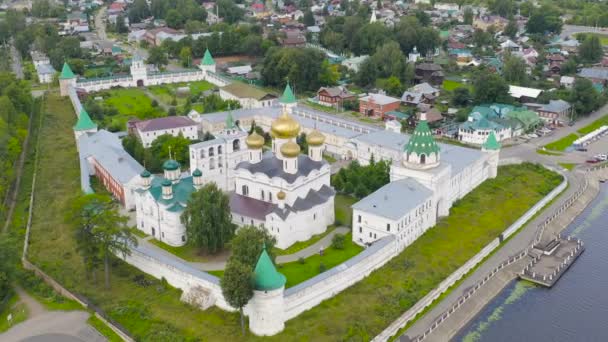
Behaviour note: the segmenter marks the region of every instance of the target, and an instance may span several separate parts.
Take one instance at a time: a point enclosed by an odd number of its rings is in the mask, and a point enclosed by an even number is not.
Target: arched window
[[[239,151],[240,149],[240,140],[237,139],[233,141],[233,151]]]
[[[215,159],[213,158],[211,158],[209,162],[209,169],[211,170],[215,169]]]
[[[214,150],[213,147],[210,147],[208,151],[208,155],[211,157],[212,156],[214,156],[215,152],[214,154]]]
[[[420,157],[420,164],[425,164],[426,160],[426,158],[425,154],[421,154]]]
[[[264,190],[261,190],[261,200],[265,201],[263,200],[265,200],[265,194]]]
[[[243,185],[242,188],[242,195],[247,196],[248,194],[248,187],[247,185]]]
[[[218,146],[218,155],[221,155],[222,153],[222,146]]]

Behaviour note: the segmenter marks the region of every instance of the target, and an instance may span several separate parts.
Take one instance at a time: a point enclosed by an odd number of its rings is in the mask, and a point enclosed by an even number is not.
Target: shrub
[[[332,239],[332,241],[331,246],[335,249],[340,249],[340,250],[344,249],[345,245],[345,235],[343,234],[335,234]]]
[[[322,273],[326,271],[327,269],[327,268],[324,263],[321,262],[319,265],[319,273]]]
[[[159,107],[158,106],[158,101],[156,100],[152,100],[151,105],[153,108]]]
[[[171,107],[168,112],[169,117],[170,116],[174,116],[176,115],[176,111],[175,107]]]
[[[302,257],[300,257],[299,259],[298,257],[298,262],[301,264],[305,264],[306,260]]]

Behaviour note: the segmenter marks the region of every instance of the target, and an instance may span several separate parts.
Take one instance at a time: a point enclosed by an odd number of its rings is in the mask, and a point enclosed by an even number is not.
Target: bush
[[[345,240],[346,238],[344,234],[335,234],[332,239],[332,241],[331,246],[335,249],[340,249],[340,250],[344,249],[345,245]]]
[[[156,100],[152,100],[151,105],[153,108],[159,107],[158,106],[158,101]]]
[[[175,107],[171,107],[168,112],[168,115],[171,116],[176,116],[176,109]]]
[[[300,257],[299,259],[298,257],[298,262],[301,264],[305,264],[306,260],[302,257]]]
[[[322,273],[326,271],[327,269],[327,268],[324,263],[321,262],[319,265],[319,273]]]

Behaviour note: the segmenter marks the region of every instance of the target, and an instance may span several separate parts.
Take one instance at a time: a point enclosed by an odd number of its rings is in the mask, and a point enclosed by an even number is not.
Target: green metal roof
[[[177,161],[170,159],[163,163],[163,169],[171,171],[176,170],[180,167],[180,165]]]
[[[274,290],[278,289],[284,286],[286,282],[285,276],[277,271],[264,246],[263,250],[257,262],[254,272],[254,286],[255,290],[263,291]]]
[[[282,97],[280,98],[280,102],[286,104],[296,103],[297,101],[293,92],[289,84],[287,84],[284,90]]]
[[[491,131],[486,140],[482,146],[484,149],[489,150],[499,150],[501,147],[501,145],[497,140],[495,136],[494,131]]]
[[[434,139],[431,131],[426,120],[420,120],[415,129],[413,133],[411,138],[405,148],[408,154],[412,153],[416,153],[418,155],[424,154],[428,156],[433,153],[439,153],[439,147]]]
[[[171,186],[172,184],[172,183],[168,178],[167,180],[166,178],[162,180],[161,185],[162,186]]]
[[[141,193],[147,191],[149,191],[155,201],[176,212],[183,210],[186,206],[191,194],[196,191],[193,185],[192,177],[184,177],[180,179],[180,181],[174,184],[170,180],[167,186],[172,185],[172,196],[169,200],[162,197],[162,187],[165,179],[160,177],[154,177],[151,186],[149,190],[138,189],[137,191]],[[177,203],[180,207],[176,206]]]
[[[82,108],[77,122],[73,128],[76,131],[83,131],[95,129],[97,128],[97,124],[94,123],[87,112],[86,112],[84,108]]]
[[[208,49],[206,49],[202,62],[203,65],[214,65],[215,63]]]
[[[141,177],[146,178],[150,177],[151,175],[151,173],[147,170],[143,169],[145,170],[140,174]]]
[[[202,173],[198,168],[194,170],[192,174],[192,176],[197,177],[203,176],[202,175]]]
[[[229,111],[227,116],[225,120],[225,128],[228,129],[234,129],[236,126],[234,119],[232,115],[232,112]]]
[[[61,79],[71,79],[76,77],[67,62],[64,62],[63,67],[61,73],[59,77]]]

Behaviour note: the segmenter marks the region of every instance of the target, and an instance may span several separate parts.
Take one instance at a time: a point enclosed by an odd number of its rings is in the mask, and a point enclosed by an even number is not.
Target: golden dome
[[[246,143],[247,145],[250,149],[261,149],[263,146],[265,142],[264,138],[256,132],[254,131],[253,133],[249,135],[246,139]]]
[[[271,130],[276,138],[286,139],[293,138],[297,136],[300,130],[300,124],[291,116],[285,111],[275,120],[271,125]]]
[[[306,136],[306,140],[309,145],[314,146],[319,146],[323,144],[325,140],[325,136],[322,133],[315,129]]]
[[[301,149],[300,149],[299,145],[291,140],[289,140],[289,141],[281,145],[280,151],[281,153],[284,157],[293,158],[297,157],[300,153]]]
[[[285,191],[284,193],[281,189],[281,191],[277,193],[277,198],[280,200],[284,200],[286,197]]]

